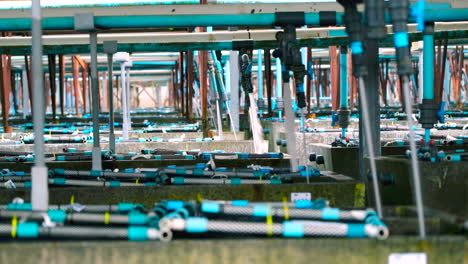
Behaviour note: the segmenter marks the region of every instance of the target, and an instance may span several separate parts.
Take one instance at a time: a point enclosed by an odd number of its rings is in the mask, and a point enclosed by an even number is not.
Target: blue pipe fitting
[[[208,231],[208,219],[204,218],[196,217],[190,217],[192,218],[188,218],[185,223],[185,228],[186,232],[193,233],[203,233]]]
[[[32,209],[32,204],[30,203],[9,203],[7,206],[7,210],[27,211],[31,211]]]
[[[363,224],[358,224],[350,223],[352,224],[348,224],[348,228],[346,236],[350,238],[363,238],[367,237],[365,230],[365,225]]]
[[[299,223],[287,222],[283,222],[283,228],[282,235],[285,237],[297,238],[304,237],[304,228],[303,224]]]
[[[148,234],[147,236],[148,228],[149,227],[139,226],[130,226],[128,229],[128,240],[131,241],[147,241],[148,239]]]
[[[340,210],[337,208],[326,208],[322,209],[322,219],[325,220],[339,220],[340,218]]]
[[[146,214],[144,214],[137,212],[132,212],[128,214],[128,219],[129,225],[143,225],[147,224],[148,219],[147,218]]]
[[[177,210],[184,207],[184,202],[182,201],[166,201],[166,206],[167,210]]]
[[[129,212],[133,210],[135,208],[135,204],[133,203],[118,203],[117,206],[117,210],[120,212]]]
[[[201,211],[205,213],[220,213],[221,207],[222,206],[218,203],[212,202],[203,202],[201,205]]]
[[[32,222],[26,222],[22,223],[19,223],[17,227],[17,234],[18,238],[38,238],[39,236],[39,227],[38,223]]]
[[[249,205],[249,201],[245,200],[233,200],[232,202],[232,206],[248,207],[247,206]]]
[[[54,222],[60,223],[64,223],[66,219],[66,212],[63,210],[48,210],[48,215],[51,221]]]

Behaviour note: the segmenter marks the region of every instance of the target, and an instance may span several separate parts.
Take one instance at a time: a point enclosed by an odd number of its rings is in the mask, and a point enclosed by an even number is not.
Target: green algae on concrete
[[[436,209],[465,218],[468,217],[468,177],[467,162],[430,162],[420,161],[422,193],[425,207]],[[393,178],[393,183],[387,184],[381,186],[382,200],[385,205],[413,205],[413,194],[411,170],[411,163],[406,157],[381,157],[377,159],[377,166],[382,175],[389,178]]]
[[[431,237],[424,241],[414,237],[391,237],[383,242],[372,239],[284,239],[273,238],[266,239],[179,239],[167,243],[157,242],[94,241],[77,242],[73,241],[51,242],[13,242],[0,244],[0,260],[7,261],[2,263],[33,263],[38,264],[61,263],[73,264],[94,263],[132,264],[153,263],[182,263],[186,264],[199,263],[207,264],[230,263],[236,264],[255,263],[281,264],[285,263],[304,264],[317,263],[324,264],[341,263],[352,264],[375,263],[388,263],[388,256],[393,253],[399,253],[422,252],[426,253],[430,264],[455,264],[467,262],[467,241],[462,237],[452,236],[450,237]]]
[[[289,199],[291,192],[310,192],[313,198],[324,198],[330,201],[331,206],[340,207],[352,207],[356,204],[355,200],[356,182],[349,182],[347,183],[325,183],[303,184],[257,185],[191,185],[181,186],[133,187],[76,187],[50,188],[49,199],[51,204],[68,204],[72,195],[75,197],[75,201],[82,204],[115,204],[121,202],[129,202],[140,203],[148,207],[152,207],[153,203],[163,200],[196,200],[199,194],[205,199],[220,200],[239,200],[262,201],[281,201],[284,196]],[[2,189],[0,192],[0,204],[5,204],[11,202],[14,197],[22,197],[28,202],[30,198],[30,190],[10,190]]]

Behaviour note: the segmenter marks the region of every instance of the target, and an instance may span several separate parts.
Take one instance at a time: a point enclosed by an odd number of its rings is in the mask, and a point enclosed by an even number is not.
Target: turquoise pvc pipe
[[[86,3],[72,2],[66,2],[58,4],[54,3],[52,4],[47,2],[43,0],[41,3],[41,8],[78,8],[101,7],[108,7],[131,6],[145,6],[166,5],[189,4],[200,4],[200,0],[162,0],[142,1],[122,0],[112,1],[112,2],[100,0],[88,1]],[[0,9],[12,10],[21,9],[31,9],[31,1],[18,1],[14,2],[10,1],[8,3],[4,3],[0,2]]]
[[[434,36],[430,34],[425,34],[423,37],[424,44],[423,49],[424,62],[423,65],[423,80],[424,84],[423,93],[423,99],[434,100]]]
[[[214,15],[210,14],[202,15],[173,15],[151,16],[95,16],[95,26],[105,28],[137,28],[160,27],[185,27],[198,26],[202,27],[215,26],[272,26],[275,22],[275,13],[268,14],[232,14]],[[53,18],[43,18],[42,23],[43,30],[74,30],[74,17],[55,17]],[[4,18],[0,20],[0,31],[28,31],[31,27],[31,19],[27,18]],[[308,25],[319,26],[319,13],[306,13],[305,20]],[[337,14],[337,19],[342,16]]]
[[[112,1],[110,4],[109,1],[101,0],[88,1],[85,3],[73,3],[49,4],[48,2],[43,0],[41,3],[41,8],[65,8],[104,7],[135,6],[175,5],[184,4],[193,4],[197,5],[200,4],[200,0],[162,0],[142,1],[124,0]],[[335,0],[209,0],[208,4],[258,4],[262,3],[266,4],[277,3],[310,3],[314,2],[318,3],[331,2],[335,2]],[[13,2],[9,1],[8,3],[0,3],[0,9],[14,10],[17,9],[31,9],[31,1],[21,1]]]
[[[347,53],[341,53],[340,56],[340,107],[343,108],[348,108],[348,81],[347,60]]]
[[[258,61],[257,66],[258,64],[258,71],[257,75],[258,83],[258,97],[259,99],[263,99],[263,60],[262,51],[260,48],[257,53]]]
[[[202,27],[215,26],[271,26],[275,24],[275,13],[267,14],[230,14],[214,15],[210,14],[196,15],[174,15],[152,16],[99,16],[95,17],[95,23],[97,27],[108,28],[137,28],[160,27],[194,27],[198,26]],[[425,10],[425,22],[440,22],[463,21],[468,20],[468,8],[463,9],[449,9]],[[42,18],[42,26],[43,30],[74,30],[74,17],[58,17],[50,18]],[[27,18],[4,18],[0,20],[0,31],[27,31],[31,29],[31,19]],[[305,24],[311,26],[319,26],[319,13],[305,13]],[[336,25],[343,25],[343,12],[336,12]],[[415,18],[411,17],[408,22],[416,22]],[[391,21],[386,13],[387,23]]]
[[[448,9],[425,10],[424,18],[426,22],[445,22],[464,21],[468,20],[468,8],[460,8],[458,9],[452,8]]]
[[[423,49],[423,61],[424,59],[423,68],[423,99],[430,100],[434,99],[434,34],[424,34],[423,37],[424,44]],[[425,129],[425,141],[427,144],[430,140],[430,129]]]

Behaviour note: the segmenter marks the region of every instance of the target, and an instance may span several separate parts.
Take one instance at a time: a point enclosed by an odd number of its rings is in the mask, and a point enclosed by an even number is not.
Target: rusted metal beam
[[[60,110],[61,116],[64,116],[64,111],[65,85],[65,75],[66,71],[65,66],[64,55],[59,55],[59,96]]]
[[[331,92],[332,110],[336,112],[339,108],[340,102],[340,75],[339,62],[340,60],[339,55],[337,51],[337,46],[330,46],[329,49],[330,62]]]
[[[78,63],[80,67],[84,68],[88,68],[88,64],[80,57],[82,56],[76,55],[74,56],[73,56],[76,60]]]
[[[73,83],[74,93],[75,109],[77,116],[81,116],[81,114],[79,111],[79,86],[79,64],[75,56],[73,56],[72,59],[72,69]]]
[[[10,102],[11,78],[11,56],[7,55],[1,55],[0,78],[1,76],[1,91],[2,115],[4,128],[4,132],[8,133],[12,132],[12,127],[9,126],[9,122]]]
[[[82,72],[82,92],[83,112],[84,114],[87,110],[87,104],[88,86],[88,71],[87,67],[82,67],[81,70],[82,68],[81,74]]]
[[[447,63],[448,42],[448,38],[447,37],[444,41],[444,48],[442,56],[442,64],[440,84],[439,103],[442,101],[444,81],[445,81],[445,74]]]

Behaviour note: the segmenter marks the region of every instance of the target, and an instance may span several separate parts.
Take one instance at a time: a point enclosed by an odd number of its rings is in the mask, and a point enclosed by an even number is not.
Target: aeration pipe
[[[152,179],[156,178],[159,174],[157,171],[153,172],[138,173],[134,172],[120,172],[98,171],[93,171],[95,170],[87,171],[72,170],[58,169],[52,169],[49,174],[52,176],[56,176],[77,177],[88,177],[99,178],[104,177],[133,178],[147,178]]]
[[[178,177],[174,177],[170,179],[172,185],[196,184],[204,184],[208,185],[213,184],[217,185],[222,184],[240,185],[243,184],[280,184],[282,183],[281,179],[274,178],[267,180],[244,179],[238,178],[229,178],[231,179],[223,178],[219,179],[211,178],[192,178]]]
[[[340,49],[340,73],[339,71],[340,77],[340,108],[338,112],[338,123],[342,130],[342,137],[345,137],[346,129],[348,127],[350,118],[351,112],[349,108],[348,97],[348,72],[347,47],[343,45]]]
[[[272,223],[250,222],[211,220],[199,217],[192,217],[187,219],[175,219],[169,222],[170,228],[175,231],[185,231],[189,233],[206,233],[245,234],[251,235],[280,236],[293,238],[308,237],[338,237],[359,238],[370,237],[382,239],[386,239],[389,233],[386,225],[363,224],[326,223],[315,221],[287,221],[280,223]]]
[[[171,231],[165,230],[159,230],[155,228],[151,228],[144,226],[130,226],[125,228],[111,227],[102,228],[98,227],[72,226],[66,226],[44,227],[35,222],[24,222],[16,224],[16,226],[4,224],[0,225],[0,238],[21,239],[36,239],[40,238],[59,239],[69,238],[78,239],[127,239],[130,241],[147,241],[151,240],[170,241],[172,237]]]
[[[159,221],[159,217],[137,212],[131,212],[127,214],[94,213],[73,212],[64,210],[54,209],[56,210],[49,210],[46,212],[19,210],[0,210],[0,219],[5,220],[9,220],[14,217],[22,218],[26,218],[30,221],[40,221],[44,219],[44,213],[48,216],[52,222],[64,224],[89,224],[120,225],[125,225],[140,226],[145,225],[156,226]]]
[[[437,120],[437,112],[438,110],[434,100],[434,32],[434,23],[425,25],[425,28],[423,38],[424,43],[423,50],[423,98],[422,103],[420,106],[421,116],[419,121],[425,129],[425,141],[427,145],[430,140],[430,130],[434,125]]]
[[[328,220],[329,221],[357,221],[364,222],[368,219],[376,217],[376,213],[372,210],[341,210],[337,208],[324,208],[319,210],[315,209],[290,208],[287,210],[284,208],[271,207],[267,205],[241,206],[223,205],[223,204],[212,202],[203,202],[200,209],[202,213],[237,216],[243,216],[266,217],[267,214],[275,218],[284,218],[287,214],[290,219]]]

